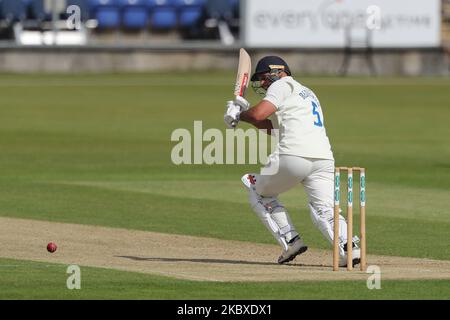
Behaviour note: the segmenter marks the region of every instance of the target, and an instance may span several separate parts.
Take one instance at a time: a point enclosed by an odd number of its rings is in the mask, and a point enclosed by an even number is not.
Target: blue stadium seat
[[[175,0],[146,0],[147,6],[150,9],[152,9],[156,7],[173,6],[175,5]]]
[[[118,9],[113,7],[101,7],[103,8],[99,8],[96,12],[96,16],[95,16],[98,23],[98,28],[101,29],[115,29],[120,27],[120,13]]]
[[[167,30],[174,29],[177,25],[177,13],[175,5],[174,0],[147,0],[147,6],[150,13],[150,24],[152,29],[157,30]]]
[[[0,19],[4,20],[8,23],[16,22],[19,21],[23,21],[26,17],[26,8],[23,2],[15,0],[2,0],[0,3]]]
[[[91,17],[93,17],[97,20],[99,29],[115,29],[119,28],[121,24],[120,13],[120,4],[118,0],[89,0],[90,11],[91,13]]]
[[[176,27],[177,25],[177,19],[176,10],[173,8],[159,8],[154,10],[151,16],[151,27],[154,29],[172,29]]]
[[[178,11],[178,23],[181,28],[189,28],[197,25],[202,17],[204,12],[204,7],[207,0],[176,0],[176,4]]]
[[[149,15],[146,4],[146,0],[119,0],[122,12],[122,25],[127,29],[146,29],[148,25]]]

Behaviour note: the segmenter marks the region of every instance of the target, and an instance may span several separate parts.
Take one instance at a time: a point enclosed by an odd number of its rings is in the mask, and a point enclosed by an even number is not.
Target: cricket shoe
[[[304,243],[302,239],[298,236],[295,236],[288,244],[288,249],[285,251],[283,251],[278,260],[278,263],[281,264],[291,261],[298,255],[299,255],[305,252],[308,248]]]
[[[360,263],[360,249],[356,244],[355,242],[352,242],[352,265],[354,266]],[[339,262],[339,266],[342,267],[346,267],[347,265],[347,244],[348,243],[344,244],[344,255],[342,256],[340,256]]]

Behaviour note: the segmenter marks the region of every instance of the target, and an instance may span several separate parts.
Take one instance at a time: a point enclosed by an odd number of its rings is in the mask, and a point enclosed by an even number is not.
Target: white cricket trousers
[[[334,160],[307,158],[298,156],[273,154],[269,156],[267,165],[261,170],[261,174],[257,176],[256,180],[255,189],[256,193],[263,197],[276,197],[280,194],[287,191],[301,183],[308,196],[310,215],[314,224],[331,244],[333,243],[334,207],[334,171],[335,169]],[[342,247],[347,241],[346,222],[344,218],[340,215],[339,230],[339,241]],[[263,173],[270,167],[270,174]],[[293,225],[291,230],[295,230]]]

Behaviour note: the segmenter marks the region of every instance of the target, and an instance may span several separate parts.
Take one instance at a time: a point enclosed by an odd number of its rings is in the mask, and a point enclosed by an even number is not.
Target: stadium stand
[[[223,43],[232,43],[239,33],[239,0],[60,0],[56,1],[46,0],[0,0],[0,38],[6,40],[17,40],[17,29],[19,33],[25,30],[39,30],[43,32],[49,30],[66,30],[65,22],[72,14],[65,9],[74,5],[78,7],[82,24],[89,30],[89,35],[101,34],[109,31],[130,33],[130,31],[143,32],[149,35],[147,40],[152,41],[152,35],[173,32],[178,33],[181,39],[221,39]],[[50,7],[57,2],[57,7]]]
[[[89,34],[101,33],[110,30],[117,32],[127,32],[131,31],[144,32],[148,34],[148,41],[153,41],[152,37],[155,33],[174,32],[178,33],[181,39],[219,39],[225,44],[232,44],[239,33],[240,0],[60,0],[56,1],[48,0],[0,0],[0,40],[17,40],[18,34],[21,30],[40,30],[59,29],[64,30],[64,21],[70,16],[65,9],[73,4],[79,7],[83,24],[89,30]],[[442,45],[450,51],[450,0],[442,0]],[[56,14],[48,6],[53,3],[57,3]],[[58,22],[53,24],[56,15]]]

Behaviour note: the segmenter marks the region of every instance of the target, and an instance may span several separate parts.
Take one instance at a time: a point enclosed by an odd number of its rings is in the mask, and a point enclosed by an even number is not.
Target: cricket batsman
[[[268,157],[268,161],[259,174],[246,174],[241,178],[248,191],[250,205],[260,219],[283,249],[277,263],[281,264],[291,261],[298,255],[306,251],[307,247],[299,233],[295,228],[287,211],[278,199],[278,195],[301,183],[308,196],[310,215],[314,224],[328,241],[333,244],[334,167],[334,159],[329,140],[326,133],[324,118],[320,102],[312,90],[295,81],[286,62],[278,56],[266,56],[259,61],[251,78],[253,90],[264,98],[252,108],[245,98],[237,96],[235,100],[227,102],[224,120],[229,128],[234,128],[239,121],[247,122],[259,129],[266,129],[270,135],[272,129],[278,129],[279,140],[274,152]],[[340,266],[347,266],[348,241],[350,241],[353,255],[353,265],[360,263],[360,251],[357,245],[359,238],[347,239],[347,224],[344,217],[340,215],[339,230]]]

